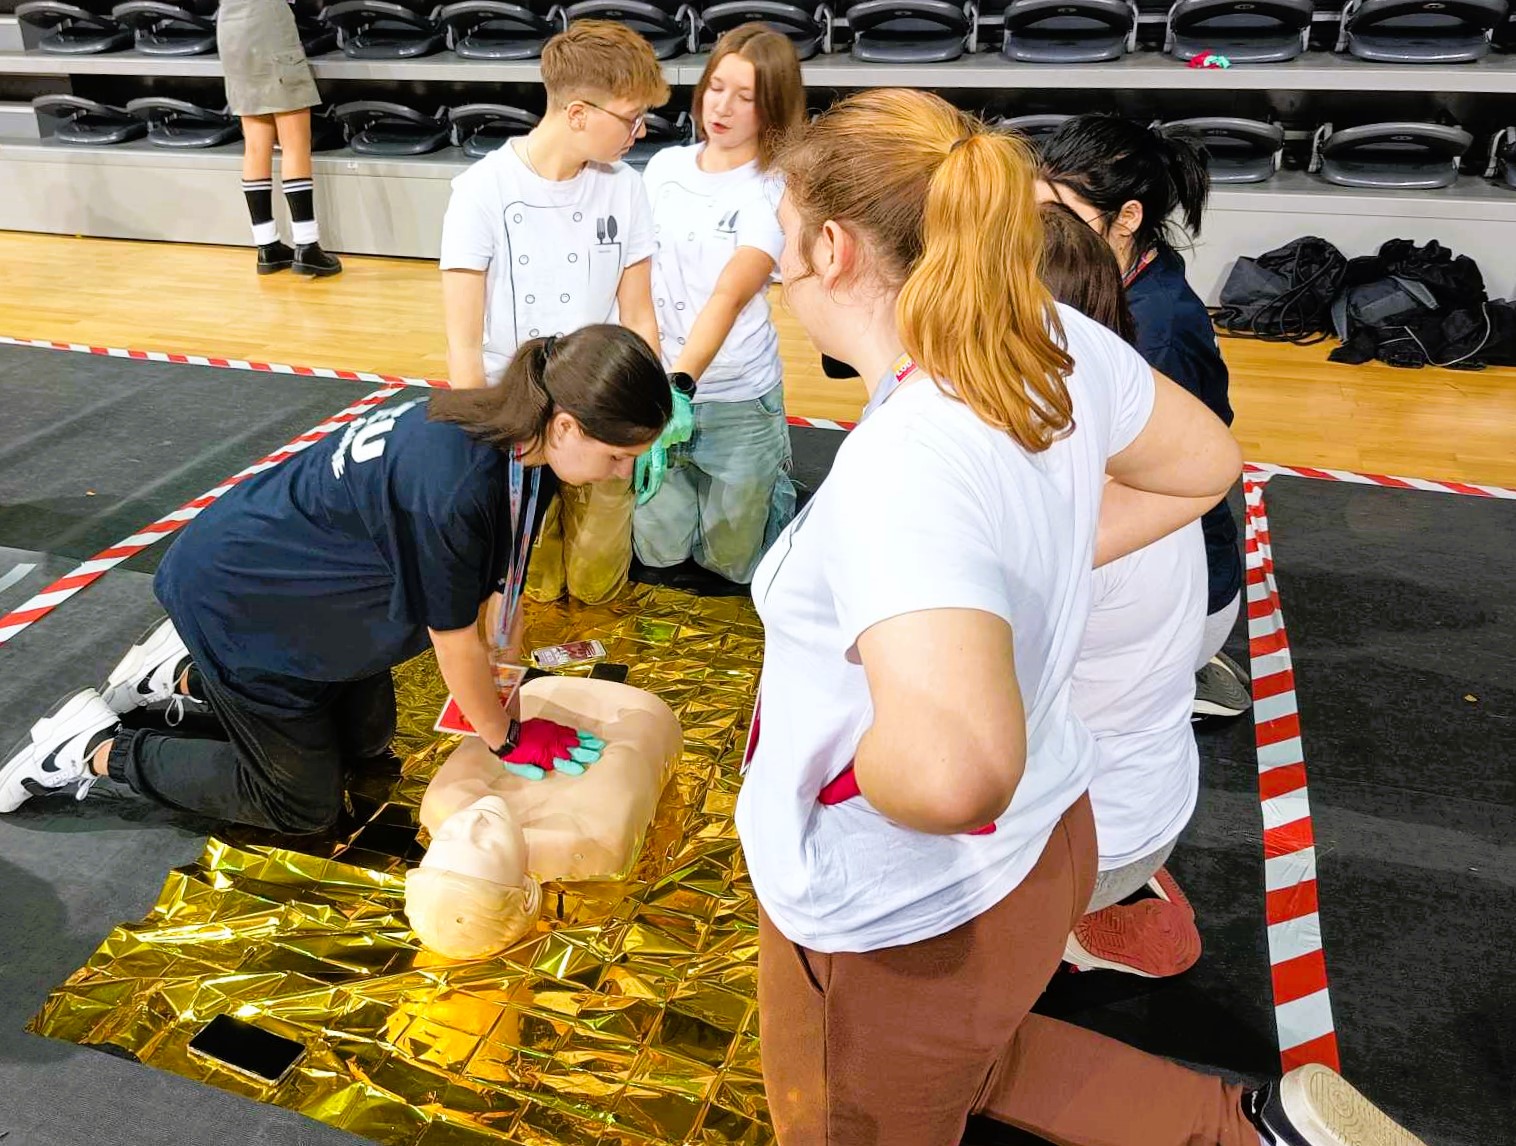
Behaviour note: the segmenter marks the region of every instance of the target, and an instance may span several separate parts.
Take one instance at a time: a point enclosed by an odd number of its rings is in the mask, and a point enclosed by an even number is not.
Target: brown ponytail
[[[906,349],[945,390],[967,404],[983,421],[1006,431],[1028,451],[1039,452],[1073,428],[1072,405],[1064,380],[1073,367],[1051,297],[1038,275],[1043,233],[1034,193],[1035,163],[1032,151],[1019,139],[992,131],[939,98],[923,92],[885,89],[861,93],[843,100],[799,132],[779,160],[790,197],[802,220],[806,249],[825,220],[835,220],[865,237],[883,278],[899,290],[895,318]]]
[[[642,446],[657,437],[673,412],[668,380],[658,358],[640,336],[619,325],[592,325],[563,336],[533,339],[520,345],[497,386],[437,393],[429,401],[429,419],[456,423],[473,436],[504,451],[518,445],[531,450],[541,446],[555,412],[570,413],[590,438],[614,446]]]

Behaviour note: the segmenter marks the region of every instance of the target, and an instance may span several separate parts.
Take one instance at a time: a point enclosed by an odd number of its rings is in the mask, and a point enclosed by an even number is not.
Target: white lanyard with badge
[[[525,516],[521,514],[526,482],[525,467],[522,460],[523,450],[518,445],[513,452],[509,465],[510,526],[513,534],[513,545],[501,586],[502,603],[491,642],[490,657],[492,673],[502,706],[509,707],[525,678],[526,666],[515,662],[521,650],[510,650],[508,646],[512,628],[522,599],[531,547],[531,538],[540,488],[540,468],[532,467],[529,493],[526,497]]]
[[[501,582],[501,607],[490,640],[489,656],[492,678],[503,707],[509,707],[525,679],[527,668],[506,655],[512,627],[523,596],[541,480],[540,468],[532,467],[529,493],[522,447],[513,450],[508,466],[509,507],[513,546]],[[433,728],[438,732],[477,735],[451,695]],[[525,499],[525,514],[521,513]]]

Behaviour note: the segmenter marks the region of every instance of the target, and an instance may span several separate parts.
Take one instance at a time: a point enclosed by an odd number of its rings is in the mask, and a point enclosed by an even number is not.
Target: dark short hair
[[[1135,324],[1126,301],[1121,272],[1115,256],[1107,242],[1066,205],[1056,202],[1043,202],[1039,208],[1043,226],[1044,242],[1041,263],[1041,277],[1055,298],[1112,330],[1130,344],[1135,344]]]
[[[590,438],[614,446],[643,446],[657,437],[672,414],[672,396],[667,376],[657,356],[640,336],[621,325],[589,325],[565,336],[533,339],[520,345],[498,386],[438,393],[430,400],[430,420],[456,423],[475,438],[503,449],[520,445],[532,450],[541,444],[553,415],[561,410],[573,416]]]

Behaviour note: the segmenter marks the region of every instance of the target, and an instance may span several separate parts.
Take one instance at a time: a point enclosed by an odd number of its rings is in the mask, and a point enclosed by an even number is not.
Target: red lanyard
[[[1124,289],[1130,286],[1136,279],[1153,261],[1156,257],[1157,252],[1156,248],[1150,248],[1130,270],[1123,275],[1122,284]]]

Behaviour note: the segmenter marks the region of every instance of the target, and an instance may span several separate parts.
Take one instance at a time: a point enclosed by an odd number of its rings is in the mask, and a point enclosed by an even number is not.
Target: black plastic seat
[[[684,3],[673,0],[581,0],[567,7],[566,14],[569,21],[591,19],[617,22],[627,26],[639,34],[651,44],[658,59],[663,60],[698,50],[698,36],[694,11]]]
[[[134,31],[137,50],[146,55],[179,57],[209,54],[216,50],[215,0],[178,4],[155,0],[128,0],[115,6],[112,15],[118,22]]]
[[[824,49],[830,50],[831,10],[824,5],[813,9],[783,0],[719,0],[703,5],[700,11],[700,22],[706,41],[713,42],[727,32],[747,23],[761,23],[787,36],[791,41],[800,60],[808,60]]]
[[[1118,59],[1134,49],[1138,14],[1135,5],[1126,0],[1014,0],[1005,10],[1002,56],[1013,61],[1036,63],[1091,63]]]
[[[448,114],[452,140],[469,158],[479,158],[503,146],[509,139],[524,135],[537,125],[541,117],[521,108],[498,104],[479,103],[453,107]]]
[[[35,98],[32,102],[43,138],[51,137],[63,143],[86,146],[107,146],[139,139],[147,134],[148,126],[145,120],[132,115],[125,109],[70,95],[48,95]]]
[[[1234,64],[1276,62],[1294,59],[1307,49],[1314,11],[1314,0],[1176,0],[1167,17],[1165,51],[1181,60],[1189,60],[1210,51],[1224,56]]]
[[[1316,131],[1310,168],[1328,182],[1347,187],[1381,189],[1419,190],[1445,188],[1457,181],[1460,160],[1474,140],[1468,132],[1455,126],[1418,122],[1386,122],[1334,131],[1331,124],[1324,124]]]
[[[445,46],[446,36],[436,19],[436,10],[424,6],[432,0],[421,0],[415,5],[383,0],[341,0],[322,9],[322,18],[336,31],[339,45],[347,56],[362,59],[398,59],[423,57],[439,51]]]
[[[330,107],[312,108],[311,121],[311,147],[313,152],[340,150],[348,144],[342,123],[338,120]]]
[[[1208,173],[1213,184],[1231,184],[1263,182],[1271,178],[1278,169],[1285,136],[1283,127],[1279,124],[1234,117],[1199,117],[1169,122],[1166,129],[1198,139],[1205,148]]]
[[[1067,114],[1051,113],[1042,113],[1000,118],[992,124],[997,129],[1016,133],[1027,139],[1034,148],[1040,149],[1046,142],[1071,116]]]
[[[459,58],[501,60],[539,59],[547,40],[566,27],[567,21],[562,9],[555,5],[546,7],[541,4],[508,2],[504,0],[463,0],[442,7],[437,14],[450,46]]]
[[[1485,176],[1492,179],[1504,178],[1504,182],[1516,190],[1516,126],[1509,126],[1496,132],[1491,140]]]
[[[147,123],[147,141],[156,146],[175,149],[204,149],[228,144],[241,136],[240,119],[225,110],[213,110],[181,100],[164,97],[142,97],[129,102],[124,110]]]
[[[350,147],[354,153],[373,156],[403,157],[429,154],[447,146],[450,137],[446,108],[430,115],[405,105],[388,101],[364,100],[346,103],[335,107],[332,114],[342,124]]]
[[[38,50],[54,54],[79,55],[97,54],[122,50],[132,46],[134,38],[132,31],[114,19],[107,8],[97,10],[60,0],[26,0],[14,9],[18,22],[38,36],[36,46]]]
[[[1343,12],[1337,48],[1361,59],[1381,62],[1440,64],[1477,61],[1490,51],[1493,30],[1507,17],[1507,0],[1350,0]]]
[[[292,9],[303,51],[309,59],[334,51],[338,47],[336,30],[325,22],[318,0],[295,0]]]
[[[851,54],[856,60],[879,63],[941,63],[958,59],[967,51],[974,28],[969,9],[946,0],[853,0],[843,13],[853,36]]]
[[[653,155],[666,147],[687,145],[694,141],[694,121],[686,111],[673,120],[656,113],[649,113],[645,119],[646,135],[636,142],[624,158],[625,162],[637,169],[643,168]]]
[[[1508,13],[1505,19],[1496,25],[1492,32],[1492,45],[1496,50],[1506,52],[1516,52],[1516,3],[1512,3],[1509,7]]]

